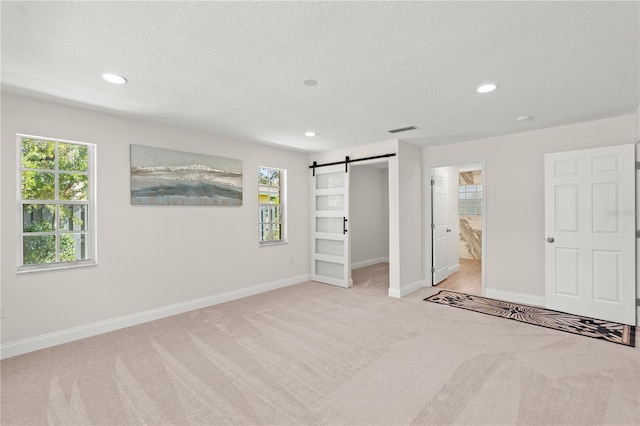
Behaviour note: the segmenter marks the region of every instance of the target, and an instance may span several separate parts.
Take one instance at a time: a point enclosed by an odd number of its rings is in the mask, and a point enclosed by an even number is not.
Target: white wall
[[[423,211],[423,179],[421,159],[421,148],[401,140],[398,145],[399,171],[400,241],[401,292],[402,296],[414,289],[424,286],[424,279],[425,275],[423,249],[423,224],[424,220]]]
[[[486,279],[487,291],[502,294],[518,294],[532,302],[543,300],[544,288],[544,153],[631,143],[634,141],[634,117],[629,115],[620,117],[466,142],[424,148],[423,155],[425,167],[454,164],[481,162],[485,160],[483,174],[486,208],[486,227],[483,231],[485,242]],[[426,249],[430,252],[430,247],[426,245]]]
[[[388,237],[389,233],[388,212],[389,205],[388,186],[388,170],[365,165],[354,165],[350,170],[350,221],[349,230],[351,241],[351,259],[353,268],[370,265],[389,258]]]
[[[2,178],[1,271],[4,318],[2,322],[2,340],[3,344],[193,300],[243,290],[263,284],[286,284],[309,279],[309,182],[308,155],[270,147],[228,140],[215,136],[2,93],[2,129],[1,138]],[[98,246],[98,266],[76,269],[16,274],[17,214],[16,201],[16,132],[97,144]],[[244,200],[242,207],[164,206],[131,206],[130,201],[129,144],[138,144],[239,159],[243,160]],[[259,247],[257,239],[257,169],[259,165],[288,169],[288,245]]]
[[[635,125],[634,127],[635,131],[634,138],[635,142],[636,142],[640,143],[640,105],[636,110],[636,111],[634,115],[635,119]]]

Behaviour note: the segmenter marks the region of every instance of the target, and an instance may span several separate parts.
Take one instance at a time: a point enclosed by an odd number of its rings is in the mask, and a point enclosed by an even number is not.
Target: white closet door
[[[349,224],[349,175],[345,170],[345,165],[339,165],[316,168],[312,183],[311,193],[312,197],[311,261],[312,273],[311,279],[317,281],[346,288],[352,286],[350,259],[349,236],[348,232]]]
[[[636,317],[636,290],[635,263],[636,259],[635,212],[635,145],[615,146],[549,154],[545,155],[545,304],[547,308],[581,315],[633,325]]]

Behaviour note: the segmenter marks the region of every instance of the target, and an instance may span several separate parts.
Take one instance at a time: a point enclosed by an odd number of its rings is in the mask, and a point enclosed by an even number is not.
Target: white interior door
[[[345,170],[345,164],[315,168],[315,176],[312,180],[312,234],[311,238],[312,244],[311,252],[312,280],[347,288],[352,285],[348,227],[349,211],[349,175]]]
[[[449,273],[448,262],[448,238],[450,230],[448,227],[448,174],[446,170],[433,168],[432,179],[432,262],[433,286],[447,278]]]
[[[545,155],[545,298],[546,308],[628,324],[635,324],[635,208],[635,145],[622,145],[616,146],[549,154]]]

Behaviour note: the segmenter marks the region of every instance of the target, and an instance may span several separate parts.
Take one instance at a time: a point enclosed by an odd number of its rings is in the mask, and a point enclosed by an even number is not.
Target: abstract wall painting
[[[139,145],[131,145],[131,203],[141,205],[200,205],[223,206],[242,206],[242,161],[234,159],[163,149]]]

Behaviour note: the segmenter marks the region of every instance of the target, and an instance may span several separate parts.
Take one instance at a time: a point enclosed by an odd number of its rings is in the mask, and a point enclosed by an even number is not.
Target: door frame
[[[424,259],[423,263],[424,267],[425,287],[433,287],[433,277],[431,270],[433,260],[432,245],[432,241],[433,235],[431,227],[432,220],[431,179],[433,169],[442,167],[461,166],[475,163],[480,164],[480,168],[482,175],[483,194],[482,215],[481,223],[482,225],[482,235],[481,284],[481,293],[484,297],[486,293],[487,257],[488,256],[487,243],[489,237],[487,226],[487,207],[488,203],[486,178],[487,174],[485,156],[477,159],[470,159],[466,161],[451,163],[431,163],[427,162],[423,169],[424,170],[423,183],[423,197],[425,209],[423,217],[424,241]]]
[[[350,164],[349,167],[370,166],[376,164],[385,163],[387,166],[387,186],[388,190],[387,205],[388,228],[389,232],[388,240],[389,264],[389,280],[388,295],[391,297],[398,297],[390,290],[393,288],[399,287],[399,263],[398,250],[393,250],[392,248],[393,244],[391,236],[392,223],[395,218],[392,218],[392,201],[393,197],[392,190],[392,178],[390,169],[392,168],[392,164],[397,165],[397,156],[393,157],[389,157],[372,159]],[[349,245],[349,250],[352,250],[352,244]],[[349,234],[349,239],[351,239],[352,234]],[[351,179],[349,183],[351,186]]]

